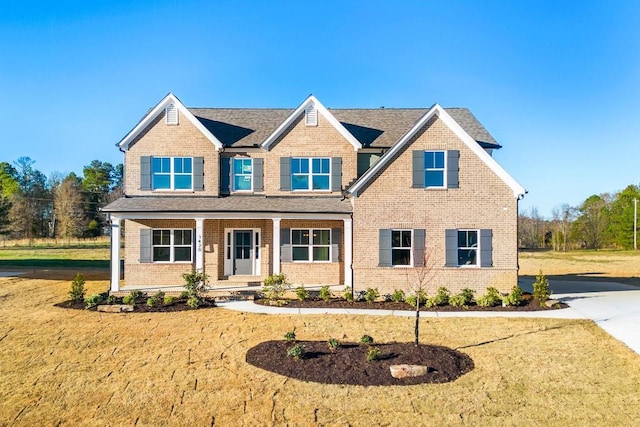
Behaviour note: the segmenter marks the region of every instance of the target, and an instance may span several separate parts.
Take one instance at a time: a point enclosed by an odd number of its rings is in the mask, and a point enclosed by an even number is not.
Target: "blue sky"
[[[535,206],[544,217],[563,202],[575,206],[594,193],[613,192],[640,181],[638,124],[640,113],[640,1],[333,1],[311,2],[289,1],[27,1],[0,4],[0,126],[0,161],[11,162],[28,155],[42,173],[81,171],[92,159],[122,163],[122,155],[115,146],[147,110],[171,91],[190,107],[296,107],[312,92],[326,107],[427,107],[437,102],[446,107],[467,106],[503,146],[494,156],[529,192],[520,205],[525,212]]]

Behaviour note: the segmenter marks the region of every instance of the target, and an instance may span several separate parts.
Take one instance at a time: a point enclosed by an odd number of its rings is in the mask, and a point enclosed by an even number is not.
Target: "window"
[[[412,239],[412,234],[411,230],[391,230],[391,263],[393,266],[400,265],[411,265]]]
[[[234,191],[252,191],[252,170],[253,172],[252,163],[252,159],[248,158],[233,158],[233,187]]]
[[[191,190],[193,187],[193,159],[189,157],[152,157],[152,190]]]
[[[458,266],[474,266],[478,265],[478,258],[477,254],[478,246],[478,230],[458,230]]]
[[[330,250],[331,246],[331,229],[291,229],[291,249],[293,261],[301,261],[314,262],[325,261],[327,262],[331,260]]]
[[[291,190],[330,190],[330,179],[331,175],[330,170],[331,158],[291,158]]]
[[[444,188],[445,184],[445,151],[424,151],[424,184],[425,188]]]
[[[192,262],[192,230],[188,229],[154,229],[152,232],[152,260],[155,262]]]

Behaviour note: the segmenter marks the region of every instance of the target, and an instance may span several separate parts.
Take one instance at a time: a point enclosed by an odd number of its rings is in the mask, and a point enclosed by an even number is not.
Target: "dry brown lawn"
[[[603,251],[590,251],[556,252],[549,251],[537,252],[520,252],[519,256],[520,268],[520,275],[529,276],[535,276],[541,270],[549,277],[561,280],[590,280],[603,281],[612,280],[623,283],[640,286],[640,251]]]
[[[297,381],[253,367],[245,362],[245,351],[262,341],[282,338],[285,332],[294,328],[299,339],[324,340],[333,337],[355,341],[366,332],[378,341],[412,341],[412,317],[258,315],[233,312],[220,308],[174,313],[108,314],[60,309],[52,305],[65,299],[75,272],[59,270],[0,280],[0,425],[257,425],[633,425],[640,415],[640,357],[589,321],[522,319],[422,319],[421,341],[455,348],[468,354],[475,361],[475,369],[452,383],[383,387],[327,385]],[[85,272],[90,292],[104,291],[108,283],[106,274]]]

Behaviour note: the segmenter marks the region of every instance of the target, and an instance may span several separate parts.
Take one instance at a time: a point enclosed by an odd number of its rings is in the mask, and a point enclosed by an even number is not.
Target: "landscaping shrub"
[[[343,295],[344,299],[349,302],[354,302],[354,300],[353,293],[351,288],[347,286],[348,287],[345,287]]]
[[[131,290],[130,293],[123,298],[123,303],[129,305],[135,305],[137,299],[141,298],[143,295],[141,291],[135,290]]]
[[[446,287],[439,287],[435,295],[427,299],[426,304],[427,307],[443,306],[449,304],[449,292]]]
[[[321,287],[319,292],[319,296],[323,301],[327,302],[331,299],[332,295],[332,294],[328,285],[325,285]]]
[[[181,299],[188,299],[189,297],[189,292],[185,291],[182,291],[179,297]]]
[[[417,300],[416,295],[415,293],[405,297],[405,302],[411,306],[416,307]],[[427,299],[428,301],[427,294],[423,290],[419,290],[418,293],[420,305],[422,306],[426,305]]]
[[[284,338],[289,342],[295,341],[296,337],[295,332],[294,330],[290,331],[289,331],[284,334]]]
[[[403,290],[396,289],[391,295],[391,301],[396,302],[404,302],[405,300],[405,294]]]
[[[533,297],[538,300],[540,305],[544,306],[546,301],[548,300],[552,293],[552,292],[549,288],[549,281],[543,273],[541,269],[538,276],[536,276],[536,280],[533,284]]]
[[[380,357],[380,349],[377,347],[370,347],[367,352],[367,356],[366,357],[367,361],[371,361],[378,360]]]
[[[492,307],[500,303],[502,299],[500,294],[495,287],[487,287],[487,293],[476,299],[477,305],[483,307]]]
[[[189,273],[184,273],[182,276],[185,281],[185,287],[187,294],[187,305],[193,308],[197,308],[202,302],[203,296],[206,291],[208,280],[208,275],[202,271],[193,270]]]
[[[362,344],[369,345],[373,343],[374,341],[373,337],[370,337],[372,336],[364,334],[360,339],[360,343]]]
[[[364,293],[364,298],[367,303],[372,303],[380,296],[379,292],[377,288],[368,288]]]
[[[103,296],[100,294],[94,294],[90,296],[85,298],[84,302],[86,303],[86,309],[89,309],[94,307],[101,303],[103,300]]]
[[[117,303],[118,302],[118,298],[116,296],[112,295],[108,295],[105,301],[106,303],[107,304],[112,305]]]
[[[300,359],[304,358],[305,352],[305,346],[301,344],[295,344],[287,350],[287,356],[296,359]]]
[[[503,297],[502,301],[505,306],[517,306],[521,303],[523,296],[523,291],[520,287],[516,285],[512,289],[511,293]]]
[[[146,301],[146,305],[150,307],[156,307],[159,305],[159,301],[154,297],[148,297]]]
[[[175,297],[174,297],[170,295],[165,295],[163,299],[163,305],[168,306],[172,305],[175,301]]]
[[[341,345],[340,341],[334,338],[329,338],[329,341],[328,339],[327,343],[329,349],[334,350],[338,349]]]
[[[453,296],[449,297],[449,304],[453,306],[460,307],[467,307],[473,301],[473,297],[474,291],[468,288],[464,288],[460,293]]]
[[[83,301],[85,297],[85,291],[84,287],[85,283],[85,279],[81,273],[77,273],[71,284],[71,289],[69,293],[71,300],[76,301]]]
[[[303,284],[295,289],[296,295],[298,299],[298,300],[303,301],[307,300],[309,296],[309,293],[307,289],[306,290]]]
[[[290,282],[288,282],[284,273],[278,274],[273,274],[267,277],[264,281],[263,290],[263,294],[265,298],[271,301],[281,299],[286,291],[290,288]]]

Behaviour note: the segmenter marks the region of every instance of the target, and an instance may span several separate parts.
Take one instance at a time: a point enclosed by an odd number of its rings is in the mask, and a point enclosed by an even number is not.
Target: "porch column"
[[[280,224],[281,218],[273,218],[273,227],[272,250],[272,263],[273,261],[272,270],[272,274],[279,274],[280,272]]]
[[[353,250],[352,246],[353,242],[352,218],[342,220],[344,221],[344,270],[345,286],[352,287],[353,285],[353,271],[352,267],[353,257]]]
[[[195,240],[196,244],[196,254],[195,265],[196,271],[202,272],[204,268],[204,262],[203,239],[203,228],[204,218],[196,218]]]
[[[120,266],[120,257],[121,235],[121,227],[120,229],[121,219],[118,217],[111,216],[111,279],[110,292],[118,292],[119,290],[120,277],[121,273]]]

